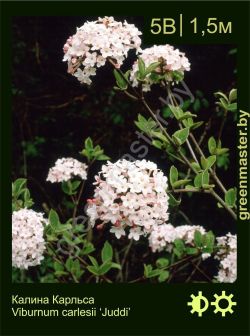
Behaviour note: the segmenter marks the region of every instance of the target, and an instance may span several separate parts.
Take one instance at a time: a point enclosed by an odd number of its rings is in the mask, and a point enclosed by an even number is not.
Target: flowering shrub
[[[190,63],[185,54],[174,48],[174,47],[167,44],[167,45],[154,46],[141,51],[139,55],[141,59],[134,63],[131,73],[130,78],[133,86],[138,87],[142,78],[142,85],[143,91],[150,91],[151,85],[163,80],[170,82],[174,81],[178,82],[182,79],[184,75],[184,71],[190,71]],[[144,71],[144,76],[140,77],[140,71]],[[152,65],[153,63],[154,72],[152,72]]]
[[[152,231],[154,227],[162,224],[168,220],[168,196],[166,192],[167,186],[167,179],[154,163],[145,160],[132,162],[125,160],[120,160],[114,164],[110,162],[102,167],[101,172],[96,177],[94,199],[90,200],[87,213],[89,215],[91,224],[94,225],[96,220],[102,220],[102,228],[105,223],[112,223],[110,231],[119,239],[127,233],[125,231],[127,227],[129,231],[128,238],[130,239],[139,240],[141,235],[146,235]]]
[[[141,39],[140,38],[141,32],[132,24],[128,24],[125,20],[123,23],[115,21],[113,17],[104,17],[92,22],[86,22],[82,27],[78,28],[76,34],[68,38],[63,49],[65,54],[63,60],[68,62],[68,71],[72,74],[81,82],[89,85],[92,81],[90,77],[96,75],[96,69],[105,65],[108,59],[111,58],[115,63],[117,67],[120,67],[127,56],[129,50],[132,49],[140,50]]]
[[[181,203],[189,200],[181,196],[199,194],[204,198],[209,197],[235,221],[236,217],[236,190],[234,186],[226,188],[217,173],[217,169],[223,167],[228,154],[228,148],[222,146],[221,135],[223,131],[224,121],[217,137],[207,135],[207,130],[202,121],[197,120],[197,103],[187,107],[180,103],[172,87],[183,80],[185,72],[190,70],[190,63],[184,53],[169,45],[155,46],[142,50],[140,37],[142,33],[131,23],[115,21],[113,17],[104,17],[92,22],[86,22],[77,31],[75,35],[69,38],[64,46],[64,61],[68,61],[68,72],[73,75],[82,83],[90,86],[98,68],[108,64],[114,68],[115,90],[142,105],[145,115],[138,114],[135,124],[151,145],[168,157],[172,164],[164,167],[164,173],[155,163],[145,159],[129,161],[123,157],[115,162],[105,154],[100,145],[96,145],[90,137],[85,140],[84,147],[80,153],[84,162],[79,161],[70,157],[58,159],[48,173],[47,181],[60,184],[53,186],[59,190],[60,185],[63,193],[61,204],[53,209],[44,206],[46,216],[31,209],[34,205],[25,179],[17,179],[12,186],[13,208],[12,225],[12,266],[19,269],[40,265],[39,270],[43,282],[141,282],[145,281],[160,282],[189,282],[193,281],[222,282],[234,282],[237,276],[237,236],[226,232],[224,236],[216,238],[214,233],[202,224],[193,225],[180,208]],[[145,92],[151,91],[153,85],[158,85],[168,96],[168,102],[163,119],[151,105]],[[237,109],[237,91],[233,89],[227,94],[216,92],[217,111],[225,116]],[[130,49],[135,49],[137,55],[131,69],[121,70]],[[106,161],[93,181],[90,169],[99,161]],[[178,223],[173,213],[181,214],[186,222]],[[132,258],[139,254],[141,263],[136,266]],[[201,137],[197,138],[196,129],[201,129]],[[85,182],[91,183],[90,190],[86,190]],[[92,196],[85,202],[86,198],[90,192]],[[171,121],[171,128],[165,121]]]
[[[87,180],[87,165],[76,160],[72,158],[61,158],[56,161],[55,166],[50,169],[48,174],[47,181],[49,181],[53,183],[58,182],[68,181],[74,177],[78,176],[79,177],[83,180]]]
[[[45,250],[45,243],[43,235],[44,226],[48,224],[48,220],[45,219],[43,214],[35,212],[34,210],[24,208],[17,211],[14,211],[12,215],[12,262],[13,266],[22,269],[26,269],[31,266],[39,265],[43,258],[43,254]]]

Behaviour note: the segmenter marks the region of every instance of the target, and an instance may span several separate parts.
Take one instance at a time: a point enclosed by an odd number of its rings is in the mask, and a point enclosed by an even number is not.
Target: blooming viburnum
[[[63,49],[65,54],[63,60],[68,62],[68,72],[74,75],[81,83],[90,84],[92,83],[90,77],[96,75],[96,69],[104,65],[109,57],[112,60],[118,68],[121,66],[130,49],[140,50],[141,40],[139,36],[142,33],[136,28],[134,24],[130,24],[125,21],[123,22],[116,22],[113,17],[103,17],[105,18],[100,18],[96,21],[87,22],[77,30],[76,34],[68,38]]]
[[[87,176],[87,165],[75,159],[71,158],[61,158],[56,161],[54,167],[50,168],[48,175],[47,180],[53,183],[56,182],[60,182],[67,181],[74,177],[79,177],[83,180],[86,180]]]
[[[45,242],[43,237],[44,227],[49,222],[42,216],[44,214],[33,211],[34,210],[24,208],[13,212],[12,217],[12,266],[22,269],[26,269],[31,266],[39,265],[43,258],[43,254],[45,250]]]
[[[169,82],[178,81],[179,76],[183,76],[184,71],[190,71],[190,65],[189,61],[183,52],[181,52],[177,49],[170,45],[166,44],[166,45],[153,46],[153,47],[145,49],[141,51],[140,57],[144,62],[146,67],[153,63],[158,62],[161,64],[155,69],[153,74],[150,72],[145,78],[142,85],[144,91],[150,91],[151,85],[155,83],[155,75],[159,75],[163,79]],[[137,76],[139,68],[138,61],[136,61],[133,66],[130,77],[133,86],[137,87],[139,83]]]
[[[218,237],[217,239],[217,243],[219,250],[214,258],[220,260],[219,272],[215,278],[220,282],[227,283],[231,283],[235,281],[236,281],[237,275],[237,236],[230,233],[229,232],[226,236]]]
[[[194,237],[195,231],[199,231],[201,234],[205,234],[206,232],[204,228],[200,226],[194,225],[195,226],[189,225],[183,225],[176,227],[170,224],[164,224],[153,229],[149,237],[149,244],[151,247],[153,252],[165,250],[171,252],[173,248],[173,244],[176,239],[181,239],[184,241],[185,245],[194,246]]]
[[[111,223],[111,227],[110,232],[114,233],[118,239],[128,233],[129,239],[139,240],[140,236],[150,233],[154,227],[162,224],[168,220],[168,196],[166,192],[167,186],[167,177],[157,168],[156,164],[146,160],[131,162],[124,159],[113,163],[109,162],[102,166],[102,170],[96,177],[94,199],[88,200],[88,206],[87,213],[90,218],[90,221],[93,227],[97,221],[102,222],[101,227],[106,223]]]

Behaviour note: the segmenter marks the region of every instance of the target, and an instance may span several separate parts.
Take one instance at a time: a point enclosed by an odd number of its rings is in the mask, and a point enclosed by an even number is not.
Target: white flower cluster
[[[139,240],[140,236],[150,233],[154,227],[162,224],[168,220],[168,196],[166,192],[167,186],[167,177],[157,167],[155,163],[146,160],[131,162],[123,159],[113,163],[109,162],[102,166],[102,170],[96,178],[96,186],[94,195],[94,199],[88,201],[88,206],[87,213],[93,227],[98,219],[101,223],[101,227],[106,223],[111,222],[112,225],[110,231],[115,234],[118,239],[126,234],[127,229],[129,239]]]
[[[142,33],[136,28],[134,24],[130,24],[125,21],[123,22],[116,22],[113,17],[103,17],[105,18],[100,18],[96,21],[86,22],[82,27],[78,28],[76,34],[69,38],[63,48],[65,54],[63,60],[68,62],[68,72],[73,74],[80,82],[90,85],[92,81],[90,77],[96,75],[96,69],[104,65],[109,57],[116,63],[117,67],[120,67],[127,56],[129,50],[132,49],[140,50],[141,40],[139,36]]]
[[[170,45],[166,44],[166,45],[153,46],[153,47],[142,50],[140,57],[144,62],[146,67],[155,62],[160,62],[159,67],[153,70],[160,75],[164,75],[166,80],[170,82],[174,81],[173,71],[177,71],[182,74],[186,71],[190,71],[190,65],[189,61],[183,52],[181,52],[177,49]],[[130,78],[134,87],[138,86],[137,74],[139,69],[137,60],[134,64],[131,73]],[[143,84],[143,91],[150,91],[151,85],[155,82],[150,73],[145,77],[145,81]]]
[[[217,240],[217,244],[219,248],[219,250],[214,258],[220,260],[219,272],[215,278],[220,282],[225,283],[233,283],[237,278],[237,236],[230,233],[229,232],[226,236],[218,237]]]
[[[58,159],[55,163],[55,166],[49,169],[47,180],[53,183],[56,182],[60,182],[67,181],[76,176],[79,176],[82,180],[86,180],[87,178],[87,165],[75,159],[71,158],[60,158],[62,159]]]
[[[43,237],[44,227],[49,222],[44,218],[42,213],[35,212],[34,210],[24,208],[13,212],[12,217],[12,266],[22,269],[26,269],[31,266],[39,265],[43,258],[43,254],[45,250],[45,242]]]
[[[165,224],[154,228],[149,237],[149,244],[153,252],[165,250],[171,252],[173,248],[173,244],[176,239],[183,239],[186,245],[194,246],[194,235],[195,231],[199,231],[202,235],[206,233],[205,229],[201,226],[183,225],[176,227],[170,224]],[[210,256],[204,253],[204,259]]]

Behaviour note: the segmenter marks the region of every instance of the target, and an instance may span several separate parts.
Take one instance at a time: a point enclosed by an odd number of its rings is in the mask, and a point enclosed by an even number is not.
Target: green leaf
[[[93,142],[91,138],[89,136],[88,138],[86,138],[85,143],[85,147],[88,151],[89,150],[93,149]]]
[[[159,149],[163,149],[162,148],[163,145],[161,141],[157,140],[152,140],[152,145],[157,148]]]
[[[148,120],[145,118],[140,114],[138,114],[138,121],[135,121],[136,126],[141,130],[146,133],[149,134],[151,134],[152,130],[156,127],[156,125],[155,121],[150,118]]]
[[[154,62],[152,63],[147,67],[145,71],[145,75],[147,75],[155,70],[156,70],[156,68],[162,63],[158,62]]]
[[[198,173],[200,174],[197,174],[194,180],[194,186],[197,188],[201,188],[202,184],[202,173]]]
[[[180,186],[184,186],[185,185],[191,181],[190,179],[182,179],[180,180],[179,180],[174,183],[172,184],[174,185],[172,185],[174,189],[180,187]]]
[[[60,272],[64,270],[64,266],[60,263],[57,261],[55,261],[54,264],[54,269],[56,272]]]
[[[27,181],[27,179],[23,178],[18,178],[13,184],[13,192],[16,198],[17,197],[18,197],[22,191],[22,190],[25,185]]]
[[[196,96],[200,98],[203,98],[204,95],[202,91],[200,90],[196,90],[195,93]]]
[[[222,155],[228,152],[230,150],[227,148],[217,148],[216,151],[216,155]]]
[[[97,261],[94,257],[90,256],[88,256],[90,260],[94,267],[95,266],[97,270],[99,266]]]
[[[198,121],[200,122],[196,122],[192,124],[193,125],[189,127],[193,130],[199,128],[202,124],[203,126],[204,121]]]
[[[156,137],[164,142],[169,143],[169,142],[165,135],[158,131],[151,131],[151,135],[154,137]]]
[[[98,276],[99,276],[99,268],[97,268],[94,266],[87,266],[87,268],[89,271],[90,272],[95,275]]]
[[[53,230],[56,230],[60,224],[59,216],[58,215],[56,211],[55,210],[51,209],[49,213],[49,223]]]
[[[150,271],[148,275],[148,278],[151,278],[159,276],[162,272],[162,270],[158,269],[153,269],[155,270]]]
[[[72,229],[72,225],[70,224],[58,224],[56,228],[54,229],[55,233],[61,233],[68,230]]]
[[[204,170],[202,173],[202,177],[201,181],[202,187],[205,185],[209,185],[209,175],[208,170]]]
[[[213,155],[217,152],[216,151],[217,146],[216,141],[214,137],[210,137],[208,143],[208,148],[211,155]]]
[[[145,77],[145,73],[146,67],[145,69],[145,64],[144,60],[140,57],[138,57],[138,67],[141,80],[142,79],[146,78]]]
[[[229,104],[227,107],[227,110],[230,111],[234,112],[237,111],[237,103],[231,103],[233,104]]]
[[[183,255],[183,252],[180,252],[176,247],[172,249],[174,250],[173,251],[176,256],[180,259]]]
[[[168,105],[171,111],[177,120],[179,120],[184,114],[184,113],[180,107],[177,107],[173,105],[168,104],[170,105]]]
[[[118,269],[121,270],[121,265],[117,263],[112,262],[111,266],[112,264],[112,268]]]
[[[103,263],[109,261],[111,261],[113,257],[113,251],[112,246],[108,243],[110,242],[106,241],[103,248],[102,247],[101,255]]]
[[[197,112],[200,110],[201,106],[201,104],[200,99],[196,98],[193,104],[193,109],[196,113]]]
[[[215,241],[215,237],[212,231],[210,231],[204,235],[203,236],[203,244],[204,248],[210,249],[211,253],[213,250]]]
[[[237,98],[237,89],[232,89],[229,94],[229,99],[230,103],[235,101]]]
[[[198,247],[202,247],[202,235],[200,231],[196,230],[195,229],[194,238],[194,242],[197,248]]]
[[[216,155],[211,155],[213,156],[210,156],[206,159],[207,163],[207,169],[209,169],[213,166],[216,161]]]
[[[191,105],[191,101],[192,100],[188,99],[186,100],[185,100],[181,106],[181,107],[183,111],[187,111],[187,110],[190,106]]]
[[[183,253],[185,250],[185,245],[182,239],[175,239],[174,244],[177,250],[181,253]]]
[[[165,270],[161,272],[158,278],[159,283],[160,282],[163,282],[167,280],[169,277],[169,271]]]
[[[186,249],[186,253],[189,255],[194,255],[198,254],[199,250],[196,248],[191,247],[187,247]]]
[[[226,204],[230,207],[234,207],[234,206],[236,202],[236,190],[233,188],[232,188],[228,190],[225,195],[225,200]]]
[[[184,128],[180,130],[179,130],[174,133],[172,137],[173,137],[174,140],[177,145],[182,145],[187,139],[189,135],[189,128]]]
[[[193,117],[197,117],[197,115],[195,114],[193,114],[189,112],[185,112],[182,117],[179,118],[179,121],[184,121],[182,120],[188,119]]]
[[[126,90],[128,86],[127,82],[126,81],[120,73],[120,72],[115,69],[114,70],[114,74],[116,81],[117,86],[122,90]]]
[[[84,243],[83,248],[81,252],[82,255],[86,255],[94,251],[95,250],[94,245],[90,242],[86,241],[88,240],[83,240],[85,241],[82,243]]]
[[[226,110],[228,109],[228,100],[223,99],[225,98],[221,98],[219,99],[220,103],[217,104]]]
[[[203,98],[201,99],[202,105],[206,108],[208,108],[209,107],[209,103],[207,99]]]
[[[144,264],[144,275],[147,279],[149,274],[152,270],[152,265],[148,265]]]
[[[203,169],[207,169],[208,165],[207,161],[205,157],[201,157],[201,165]]]
[[[173,207],[178,206],[181,202],[181,201],[176,199],[172,194],[169,194],[169,205]]]
[[[215,96],[221,98],[223,98],[224,99],[226,103],[228,103],[228,99],[226,95],[224,93],[220,92],[218,92],[214,93]]]
[[[170,169],[170,176],[169,174],[170,182],[170,183],[173,188],[174,183],[177,182],[178,178],[178,171],[177,169],[173,164]]]
[[[70,273],[72,268],[74,264],[74,263],[73,259],[70,257],[69,257],[66,262],[65,265],[66,268]]]
[[[172,71],[172,75],[174,80],[177,82],[182,81],[184,77],[184,73],[180,71]]]
[[[192,162],[191,165],[196,172],[197,173],[201,171],[201,167],[200,167],[199,163],[195,162]]]
[[[163,268],[168,266],[169,264],[169,260],[165,258],[160,258],[156,260],[156,266],[159,268]]]
[[[76,194],[77,190],[77,189],[81,183],[81,181],[73,181],[67,180],[69,181],[63,181],[62,184],[62,189],[64,193],[68,195],[72,195]]]
[[[110,157],[104,154],[100,154],[102,155],[98,155],[96,158],[96,160],[100,161],[104,161],[112,159]]]
[[[98,271],[99,275],[102,275],[107,273],[112,267],[112,262],[109,260],[106,261],[100,266]]]

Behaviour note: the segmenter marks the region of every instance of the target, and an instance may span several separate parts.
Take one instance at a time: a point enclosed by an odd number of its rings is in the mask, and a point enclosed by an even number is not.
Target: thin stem
[[[174,106],[178,107],[178,105],[174,96],[170,88],[169,89],[169,85],[167,85],[167,91],[171,101],[172,105],[176,105]],[[199,164],[199,162],[192,148],[188,139],[186,139],[186,143],[189,150],[195,162]],[[183,128],[180,122],[178,122],[179,128],[182,129],[183,129]]]
[[[217,176],[215,172],[211,167],[209,170],[215,181],[223,192],[225,194],[227,191],[220,180]],[[199,144],[196,140],[193,134],[192,135],[191,131],[189,135],[195,146],[198,152],[201,156],[201,157],[205,158],[205,156]],[[171,98],[171,101],[175,103],[176,106],[178,106],[177,102],[176,101],[174,96],[168,86],[168,92]],[[189,143],[188,145],[188,142],[188,138],[186,142],[190,150],[191,146]],[[196,158],[196,162],[199,163],[197,159]],[[192,153],[193,151],[191,153],[193,157],[194,157]],[[173,100],[172,98],[173,96]]]
[[[198,268],[202,260],[200,259],[202,258],[200,258],[197,263],[198,264],[196,264],[191,261],[190,261],[193,266],[195,266],[189,277],[187,278],[185,282],[187,283],[190,282],[190,281],[194,275],[197,270],[197,266]]]
[[[237,220],[237,216],[233,210],[229,207],[227,205],[224,201],[215,191],[211,189],[210,192],[218,201],[231,215],[235,220]]]
[[[125,263],[129,252],[133,243],[133,242],[132,238],[131,240],[127,247],[125,251],[121,265],[121,267],[122,269]]]
[[[223,192],[225,194],[227,191],[220,180],[217,176],[215,172],[210,168],[209,170],[213,178]],[[190,132],[190,137],[196,147],[197,150],[201,156],[201,157],[205,158],[205,156],[202,150],[196,140],[193,134],[191,133]]]
[[[191,260],[191,262],[195,268],[196,269],[210,282],[212,282],[212,279],[198,266],[201,264],[194,264]]]
[[[193,168],[191,164],[187,158],[180,150],[180,149],[175,143],[170,136],[166,130],[160,122],[153,111],[147,103],[143,95],[139,95],[138,93],[127,78],[124,75],[120,69],[116,69],[116,65],[109,57],[109,61],[114,67],[121,75],[126,82],[131,88],[135,94],[139,99],[147,110],[148,110],[152,117],[160,128],[165,136],[166,136],[168,140],[177,150],[178,154],[181,158],[196,175],[196,170]],[[218,201],[231,215],[236,221],[237,217],[234,211],[230,208],[227,205],[223,200],[216,192],[212,190],[207,190],[209,191],[204,191],[204,192],[212,194]],[[214,180],[224,193],[226,193],[226,190],[214,171],[210,168],[209,170]],[[205,157],[200,147],[192,133],[190,131],[190,137],[194,144],[198,152],[201,156],[202,157],[206,158]],[[173,96],[173,95],[170,94],[171,100]],[[197,160],[194,160],[198,162],[196,156],[194,155],[196,159]],[[193,192],[195,191],[193,190],[188,190]],[[192,150],[193,154],[195,153]],[[191,144],[190,147],[191,149]]]
[[[169,190],[166,192],[171,193],[171,192],[178,193],[186,193],[190,192],[197,193],[203,193],[210,194],[226,209],[231,215],[235,220],[237,220],[237,216],[233,210],[229,207],[228,206],[220,196],[212,189],[206,189],[208,190],[202,189],[172,189],[174,190]]]
[[[126,90],[122,91],[130,98],[136,101],[138,101],[138,98],[135,96],[131,94]]]
[[[181,210],[178,211],[178,212],[185,220],[189,225],[193,225],[193,224],[186,214]]]
[[[74,203],[75,205],[73,212],[72,219],[73,217],[73,224],[75,221],[76,216],[77,214],[78,206],[80,202],[81,197],[84,189],[85,183],[85,181],[83,181],[81,185],[80,191],[79,192],[77,198]],[[86,168],[86,173],[88,173],[89,169],[94,162],[95,160],[93,159],[89,164],[87,170]]]

